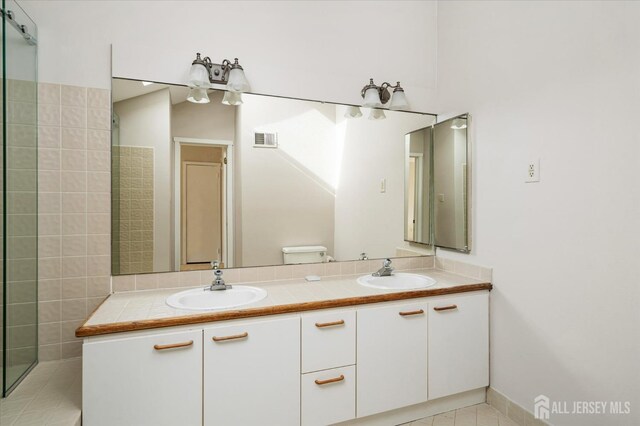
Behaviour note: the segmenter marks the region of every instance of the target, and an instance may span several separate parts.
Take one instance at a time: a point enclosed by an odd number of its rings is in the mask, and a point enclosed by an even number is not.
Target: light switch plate
[[[535,159],[528,161],[527,166],[525,181],[527,183],[534,183],[540,181],[540,159]]]

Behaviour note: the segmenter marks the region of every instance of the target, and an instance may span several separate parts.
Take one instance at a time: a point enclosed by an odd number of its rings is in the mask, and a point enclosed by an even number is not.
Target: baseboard
[[[535,418],[533,414],[524,408],[520,406],[501,393],[490,387],[487,390],[487,403],[511,420],[520,426],[552,426],[551,424]]]
[[[364,425],[369,426],[383,426],[398,425],[445,412],[486,402],[486,388],[480,388],[474,390],[406,407],[374,415],[339,423],[340,426]]]

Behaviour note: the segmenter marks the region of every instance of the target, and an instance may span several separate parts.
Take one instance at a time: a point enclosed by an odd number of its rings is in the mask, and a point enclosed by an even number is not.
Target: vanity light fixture
[[[375,108],[377,109],[372,109],[368,118],[370,120],[379,120],[386,119],[386,115],[382,109],[379,109]]]
[[[226,85],[228,90],[235,92],[245,92],[249,90],[249,85],[244,72],[236,57],[233,63],[227,59],[223,59],[222,64],[213,63],[209,57],[201,58],[201,54],[197,53],[196,59],[192,63],[189,75],[188,86],[194,88],[208,88],[215,84],[219,84]]]
[[[205,104],[211,102],[207,94],[207,88],[190,88],[189,93],[187,99],[190,102],[200,104]]]
[[[240,105],[243,103],[241,95],[242,94],[238,92],[226,91],[223,98],[222,103],[226,105],[235,106]]]
[[[371,77],[369,84],[363,87],[361,94],[364,100],[362,106],[372,108],[378,108],[382,107],[389,102],[389,109],[394,110],[398,110],[407,108],[409,104],[408,104],[405,93],[399,82],[395,85],[385,82],[379,86],[375,84]],[[388,90],[393,87],[393,96]]]
[[[146,87],[147,86],[154,84],[153,82],[146,81],[142,81],[142,85]]]
[[[465,129],[467,128],[467,124],[465,119],[457,118],[453,120],[451,125],[450,128],[456,130],[460,130]]]
[[[357,118],[362,117],[362,113],[360,108],[356,106],[348,106],[345,112],[344,117],[347,118]]]

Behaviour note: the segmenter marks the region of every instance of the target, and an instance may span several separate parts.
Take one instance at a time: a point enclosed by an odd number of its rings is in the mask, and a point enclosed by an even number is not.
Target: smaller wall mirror
[[[468,135],[469,115],[464,114],[426,128],[420,129],[407,134],[405,138],[405,240],[468,253],[470,249],[469,227],[470,147]]]

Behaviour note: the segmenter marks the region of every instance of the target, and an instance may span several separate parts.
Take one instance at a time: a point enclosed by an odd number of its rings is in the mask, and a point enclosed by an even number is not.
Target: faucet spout
[[[212,282],[209,288],[205,288],[205,290],[216,291],[220,291],[230,289],[232,288],[232,285],[226,284],[223,278],[222,279],[223,271],[220,269],[215,269],[214,273],[215,277],[215,278]]]
[[[373,273],[372,272],[372,276],[378,277],[391,276],[394,270],[395,269],[391,266],[392,262],[391,259],[386,258],[383,262],[383,266],[377,271]]]

